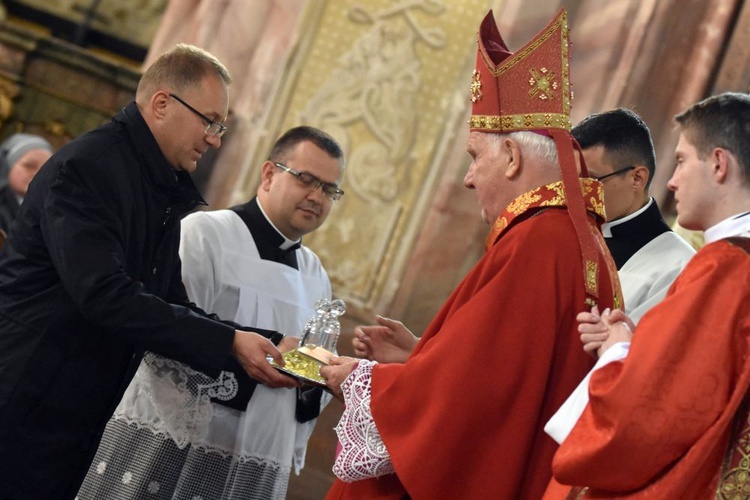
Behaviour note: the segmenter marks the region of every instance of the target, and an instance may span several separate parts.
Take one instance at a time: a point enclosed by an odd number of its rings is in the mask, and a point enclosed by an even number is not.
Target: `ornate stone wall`
[[[69,140],[109,120],[117,110],[132,99],[140,74],[130,67],[97,55],[73,45],[16,25],[0,21],[0,137],[23,131],[46,136],[54,146],[58,147]]]
[[[126,2],[118,0],[15,0],[16,2],[54,15],[73,23],[80,23],[87,17],[89,9],[94,8],[91,20],[91,28],[141,47],[148,47],[153,39],[168,0],[140,0],[136,2]]]

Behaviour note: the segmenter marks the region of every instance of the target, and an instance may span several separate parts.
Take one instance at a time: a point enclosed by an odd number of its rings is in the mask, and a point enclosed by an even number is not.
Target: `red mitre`
[[[566,11],[561,8],[552,21],[518,51],[513,53],[508,49],[499,32],[491,10],[486,15],[479,28],[477,57],[471,87],[472,116],[469,122],[471,131],[490,133],[509,133],[521,131],[531,131],[551,137],[555,142],[557,148],[568,211],[575,227],[582,253],[584,275],[589,305],[598,302],[598,265],[599,243],[589,227],[583,198],[578,181],[579,176],[573,149],[578,147],[569,132],[571,128],[570,112],[571,102],[569,51],[569,34]],[[583,175],[588,174],[581,157]]]
[[[571,127],[570,114],[571,94],[569,76],[569,50],[567,14],[563,8],[547,26],[522,48],[514,54],[509,51],[499,32],[491,10],[481,23],[478,39],[477,58],[471,88],[472,114],[470,122],[471,130],[486,132],[509,132],[525,130],[544,131],[551,129],[560,129],[569,131]]]

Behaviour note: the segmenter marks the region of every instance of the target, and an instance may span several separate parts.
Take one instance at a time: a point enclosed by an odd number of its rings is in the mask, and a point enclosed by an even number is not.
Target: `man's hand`
[[[365,326],[359,326],[355,328],[352,343],[356,356],[384,363],[405,363],[419,340],[401,322],[380,316],[376,316],[377,325]]]
[[[636,327],[623,311],[617,309],[611,312],[608,308],[600,315],[597,307],[595,305],[590,312],[579,313],[576,319],[579,323],[578,330],[581,334],[580,339],[584,345],[583,350],[594,357],[599,357],[610,347],[618,342],[629,342],[632,338],[632,332]]]
[[[322,365],[320,369],[320,374],[327,386],[336,397],[343,401],[343,394],[341,389],[341,385],[345,379],[349,376],[359,363],[358,359],[347,357],[334,357],[331,358],[329,365]]]
[[[620,309],[615,309],[611,314],[601,317],[608,327],[608,338],[597,351],[600,357],[605,351],[618,342],[631,342],[635,326],[631,319]]]
[[[297,387],[301,384],[295,379],[279,372],[271,366],[266,357],[270,355],[278,365],[283,366],[284,362],[281,353],[270,340],[254,332],[236,330],[233,346],[233,353],[250,377],[272,388],[289,387]]]
[[[607,325],[603,322],[597,306],[593,306],[590,312],[582,312],[578,314],[576,319],[579,323],[578,329],[580,336],[584,351],[594,357],[598,356],[597,351],[608,338],[608,334]],[[604,314],[609,314],[609,310],[605,309]]]

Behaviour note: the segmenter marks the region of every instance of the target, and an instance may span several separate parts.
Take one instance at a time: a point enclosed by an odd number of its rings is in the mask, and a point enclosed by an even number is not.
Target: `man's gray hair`
[[[520,131],[504,134],[488,134],[490,142],[493,148],[499,148],[503,139],[507,136],[517,142],[524,155],[534,160],[537,165],[543,168],[559,169],[558,154],[555,144],[552,138],[543,135],[528,131]]]
[[[186,89],[200,84],[207,75],[214,75],[222,81],[225,86],[231,84],[232,79],[228,70],[216,57],[203,49],[192,45],[180,43],[173,48],[156,59],[141,77],[136,93],[136,100],[140,102],[144,99],[148,99],[159,90],[180,93]]]

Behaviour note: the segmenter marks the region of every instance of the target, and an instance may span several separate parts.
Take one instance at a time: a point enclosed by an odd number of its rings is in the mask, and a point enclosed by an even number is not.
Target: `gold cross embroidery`
[[[552,90],[557,90],[558,88],[557,75],[553,72],[549,72],[547,68],[543,67],[538,72],[534,69],[530,69],[531,76],[529,83],[532,87],[529,92],[529,95],[533,97],[538,94],[538,96],[542,101],[553,97]]]

